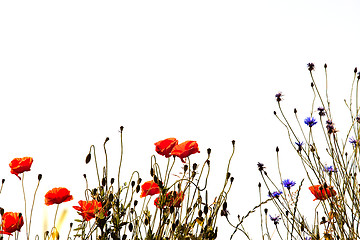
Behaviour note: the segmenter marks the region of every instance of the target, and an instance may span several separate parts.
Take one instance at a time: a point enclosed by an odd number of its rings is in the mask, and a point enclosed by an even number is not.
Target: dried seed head
[[[39,182],[42,178],[42,174],[38,174],[38,180]]]
[[[296,114],[297,113],[297,109],[295,107],[294,109],[294,113]]]
[[[140,185],[137,185],[136,189],[136,193],[138,193],[140,190]]]
[[[90,161],[91,159],[91,153],[90,153],[86,156],[86,160],[85,161],[87,165]]]
[[[105,145],[109,140],[109,137],[107,137],[104,142]]]
[[[279,147],[277,145],[276,149],[276,152],[279,152]]]
[[[233,183],[234,179],[234,177],[231,177],[230,180],[231,183]]]
[[[137,182],[138,186],[141,182],[142,180],[140,177]]]
[[[6,179],[2,179],[2,184],[4,184],[5,180]]]
[[[232,144],[234,147],[235,144],[235,140],[232,140]]]
[[[120,126],[120,131],[122,134],[124,127],[123,126]]]
[[[111,178],[110,182],[111,186],[114,182],[116,180],[113,178]]]
[[[184,173],[186,173],[188,169],[188,165],[186,163],[184,166]]]
[[[211,153],[211,149],[209,147],[207,150],[207,154],[210,155]]]
[[[134,187],[135,185],[135,181],[132,181],[131,183],[131,187]]]

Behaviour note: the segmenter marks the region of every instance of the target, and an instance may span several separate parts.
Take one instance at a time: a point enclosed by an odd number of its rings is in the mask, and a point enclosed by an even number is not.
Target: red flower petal
[[[175,146],[172,151],[171,154],[172,155],[177,156],[182,160],[180,161],[185,162],[183,159],[195,153],[200,153],[197,142],[195,141],[187,141]]]
[[[168,138],[163,140],[162,140],[155,143],[156,148],[155,149],[156,152],[161,155],[167,157],[167,158],[171,156],[171,152],[174,147],[178,144],[178,140],[175,138]]]
[[[141,193],[140,197],[151,196],[160,193],[160,190],[158,185],[152,180],[144,183],[141,187],[142,192]]]
[[[0,233],[5,234],[12,235],[12,233],[16,231],[20,231],[20,230],[24,223],[23,218],[20,213],[9,212],[5,212],[2,217],[2,231],[0,231]]]
[[[11,174],[15,174],[19,179],[21,179],[18,175],[26,171],[30,171],[31,166],[33,162],[33,158],[29,157],[25,157],[21,158],[15,158],[11,161],[9,165],[11,169]]]
[[[47,206],[55,204],[60,204],[60,203],[69,201],[73,199],[73,197],[74,196],[70,195],[70,191],[68,189],[61,187],[57,188],[53,188],[53,189],[48,191],[45,195],[45,203]]]

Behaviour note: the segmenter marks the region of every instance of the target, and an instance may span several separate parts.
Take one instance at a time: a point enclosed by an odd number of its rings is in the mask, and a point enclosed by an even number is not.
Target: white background
[[[144,181],[149,179],[150,158],[155,152],[153,143],[169,137],[175,137],[180,141],[197,140],[201,153],[192,156],[191,160],[200,164],[207,158],[206,149],[212,148],[210,194],[213,198],[220,190],[226,171],[226,164],[232,150],[231,140],[236,140],[236,152],[230,170],[235,179],[229,198],[230,219],[235,223],[237,214],[243,215],[258,203],[257,184],[261,179],[256,167],[257,162],[265,163],[270,174],[277,176],[275,147],[279,145],[284,177],[290,177],[299,182],[305,176],[296,169],[297,159],[287,139],[286,131],[272,114],[277,107],[274,95],[281,90],[285,96],[283,106],[291,119],[294,106],[301,120],[309,115],[312,100],[311,79],[306,67],[307,62],[314,62],[316,67],[314,74],[324,91],[323,63],[328,63],[330,96],[339,118],[334,120],[338,129],[346,131],[348,116],[343,100],[349,96],[354,67],[360,67],[360,36],[359,1],[306,0],[300,1],[272,0],[233,1],[0,1],[0,178],[6,179],[0,198],[0,205],[6,211],[23,212],[24,206],[20,180],[10,173],[9,162],[16,157],[30,156],[34,158],[32,169],[24,175],[28,206],[31,202],[39,173],[43,174],[35,205],[32,234],[41,233],[45,213],[51,224],[56,206],[44,207],[44,194],[54,187],[67,187],[75,197],[72,202],[62,204],[60,209],[70,209],[66,225],[77,215],[71,207],[83,198],[85,184],[82,174],[87,173],[91,187],[97,184],[94,162],[85,165],[84,160],[92,143],[96,146],[99,164],[104,164],[102,144],[106,137],[110,138],[107,147],[112,177],[116,177],[120,150],[118,127],[124,125],[124,144],[123,181],[127,181],[132,171],[138,170]],[[227,225],[224,219],[220,219],[220,239],[228,239],[232,231]],[[248,232],[256,236],[259,230],[255,225],[248,225]],[[305,189],[304,198],[311,202],[313,198]],[[243,235],[236,233],[236,239],[242,239]],[[180,160],[175,172],[181,170]],[[62,230],[67,233],[68,224]],[[159,156],[159,161],[167,161]]]

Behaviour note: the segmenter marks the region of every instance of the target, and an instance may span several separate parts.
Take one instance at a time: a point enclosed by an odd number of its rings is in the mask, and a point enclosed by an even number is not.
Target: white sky
[[[343,116],[343,99],[348,97],[355,67],[360,67],[360,36],[359,1],[306,0],[300,1],[273,0],[233,1],[36,1],[0,1],[0,178],[7,179],[0,197],[0,205],[7,211],[23,211],[21,183],[10,171],[8,164],[15,157],[31,156],[35,159],[31,171],[25,174],[28,204],[31,200],[39,172],[43,175],[35,206],[37,220],[43,218],[43,195],[53,187],[67,187],[76,199],[60,207],[69,208],[83,198],[84,181],[82,175],[86,173],[92,186],[96,185],[95,164],[84,165],[84,160],[92,143],[96,146],[99,162],[103,157],[102,144],[106,137],[110,138],[107,148],[111,165],[117,170],[119,155],[119,126],[124,125],[124,177],[128,177],[133,170],[138,170],[144,180],[149,179],[150,156],[154,153],[154,143],[164,138],[175,137],[180,141],[197,140],[202,153],[192,156],[192,161],[202,163],[206,158],[206,148],[212,148],[211,194],[215,196],[220,190],[216,183],[226,172],[226,165],[232,149],[231,140],[236,140],[237,149],[230,169],[235,180],[229,199],[230,218],[235,222],[237,214],[243,215],[258,202],[257,185],[260,179],[256,166],[257,161],[264,162],[275,176],[275,147],[280,146],[285,173],[293,177],[297,170],[291,168],[297,160],[289,145],[285,131],[273,115],[276,105],[274,96],[279,90],[285,94],[283,105],[290,116],[297,107],[301,119],[309,115],[311,100],[310,77],[306,67],[307,62],[314,62],[320,87],[324,83],[323,64],[328,63],[330,94],[339,110],[339,119]],[[230,232],[225,223],[219,239],[228,239]],[[47,207],[50,223],[56,207]],[[41,232],[41,219],[38,226],[32,229],[32,235]],[[249,226],[249,233],[257,234],[257,228]],[[334,120],[341,132],[341,122]],[[300,182],[301,176],[294,180]]]

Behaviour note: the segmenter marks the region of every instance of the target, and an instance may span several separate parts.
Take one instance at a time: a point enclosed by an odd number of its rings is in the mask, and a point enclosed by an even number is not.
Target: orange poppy
[[[102,209],[102,204],[96,200],[88,201],[83,201],[81,200],[78,202],[80,206],[74,206],[72,207],[76,210],[80,212],[78,213],[86,220],[84,221],[88,221],[95,217],[96,214],[99,213]]]
[[[155,143],[156,148],[155,149],[157,153],[168,158],[169,157],[171,156],[171,152],[174,147],[178,144],[178,140],[175,138],[169,138],[162,140]]]
[[[15,158],[11,161],[9,165],[11,169],[11,174],[15,174],[19,179],[21,179],[18,175],[26,171],[30,171],[31,166],[33,162],[33,158],[31,157],[25,157],[21,158]]]
[[[141,193],[140,197],[151,196],[160,193],[160,190],[158,185],[152,180],[144,183],[141,187],[142,192]]]
[[[155,199],[154,201],[154,205],[159,208],[169,207],[173,206],[174,207],[180,207],[183,200],[184,200],[184,196],[183,192],[169,191],[165,196],[165,200],[163,204],[161,204],[159,203],[160,199],[159,200],[160,196]]]
[[[55,204],[61,204],[62,202],[66,202],[74,199],[72,195],[70,195],[70,191],[68,189],[61,187],[58,188],[53,188],[53,189],[48,191],[45,195],[45,203],[47,206]]]
[[[22,217],[21,213],[7,212],[5,212],[2,217],[2,231],[0,231],[0,235],[1,234],[13,235],[11,234],[16,231],[20,231],[20,230],[24,223],[23,217]]]
[[[312,201],[319,200],[324,200],[330,197],[336,196],[337,193],[336,192],[333,188],[332,186],[325,186],[325,187],[322,185],[313,185],[315,186],[310,186],[309,189],[311,192],[315,197],[316,198]]]
[[[185,162],[183,159],[195,153],[200,153],[197,142],[195,141],[186,141],[182,143],[178,145],[177,145],[172,149],[171,154],[172,155],[177,156],[182,160],[180,161]]]

